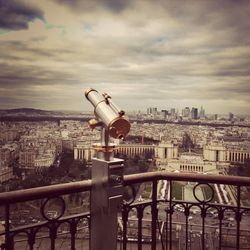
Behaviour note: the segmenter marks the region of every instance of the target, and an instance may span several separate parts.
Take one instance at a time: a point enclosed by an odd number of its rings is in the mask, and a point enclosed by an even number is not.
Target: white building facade
[[[247,159],[250,159],[250,148],[239,145],[230,145],[218,144],[214,143],[212,144],[206,145],[203,149],[203,151],[204,159],[209,161],[216,162],[223,162],[238,163],[242,163],[246,162]]]
[[[168,161],[167,168],[169,169],[176,170],[181,172],[185,172],[194,173],[192,172],[201,173],[207,172],[214,173],[212,172],[216,173],[217,171],[216,163],[204,160],[202,156],[192,153],[184,153],[180,155],[179,159],[172,160]]]
[[[167,143],[169,144],[152,145],[140,144],[121,144],[116,146],[114,150],[115,153],[118,153],[126,155],[130,157],[146,155],[150,156],[151,155],[156,159],[157,163],[160,163],[165,162],[170,159],[174,159],[178,157],[178,147],[177,145],[172,143]],[[94,148],[89,145],[79,144],[74,147],[74,159],[77,160],[82,160],[91,161],[91,159],[95,156],[95,152]]]

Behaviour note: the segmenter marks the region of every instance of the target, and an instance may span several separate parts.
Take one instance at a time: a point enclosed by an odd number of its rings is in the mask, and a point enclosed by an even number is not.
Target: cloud
[[[13,68],[13,65],[0,64],[1,70],[0,80],[1,82],[1,86],[7,88],[7,87],[12,88],[17,88],[30,87],[31,91],[37,84],[38,86],[45,85],[56,85],[60,83],[62,86],[73,82],[77,83],[76,79],[69,73],[56,70],[57,69],[49,69],[45,67],[35,66],[33,65],[21,66]]]
[[[250,10],[250,3],[246,1],[185,1],[181,3],[174,1],[101,1],[59,0],[49,1],[36,1],[36,8],[42,11],[45,21],[34,18],[27,28],[0,34],[0,85],[4,90],[3,96],[9,96],[9,105],[14,105],[16,97],[18,105],[22,102],[48,108],[65,107],[78,110],[82,102],[82,90],[87,87],[93,87],[102,92],[108,92],[124,106],[133,109],[146,108],[151,105],[163,107],[202,105],[211,110],[217,110],[218,104],[225,113],[230,109],[249,113],[250,46],[248,14]],[[0,105],[8,105],[8,98],[4,98]],[[29,103],[25,102],[25,93],[29,93]],[[18,89],[18,93],[10,90]]]
[[[29,23],[30,22],[36,19],[36,18],[43,19],[43,12],[39,9],[28,4],[17,0],[5,1],[7,0],[0,0],[0,29],[13,30],[28,29]]]
[[[94,0],[90,1],[84,0],[54,0],[57,2],[61,4],[64,4],[70,7],[74,10],[78,12],[83,12],[92,11],[95,9],[100,8],[100,7],[112,12],[118,12],[118,13],[126,9],[130,4],[130,0],[125,0],[127,1],[121,0]]]

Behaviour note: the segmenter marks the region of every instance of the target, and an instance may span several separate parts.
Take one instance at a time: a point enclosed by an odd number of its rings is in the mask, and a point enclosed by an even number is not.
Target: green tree
[[[186,150],[193,149],[195,145],[194,144],[190,136],[186,131],[183,136],[182,147]]]

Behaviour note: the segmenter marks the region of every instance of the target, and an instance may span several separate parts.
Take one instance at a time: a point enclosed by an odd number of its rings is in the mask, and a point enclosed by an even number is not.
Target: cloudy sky
[[[40,1],[30,0],[0,0],[0,109],[23,107],[28,107],[52,110],[91,110],[83,94],[83,90],[89,87],[95,88],[99,91],[109,93],[117,104],[126,110],[144,110],[152,105],[164,110],[173,107],[180,109],[186,106],[204,107],[208,113],[228,113],[229,111],[240,114],[250,114],[250,1],[222,0],[208,1],[174,1],[94,0],[44,0]]]

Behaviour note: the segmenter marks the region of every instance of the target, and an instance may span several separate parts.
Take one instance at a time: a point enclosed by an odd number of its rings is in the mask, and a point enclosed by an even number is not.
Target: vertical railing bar
[[[151,225],[152,229],[151,231],[152,243],[151,248],[152,250],[156,250],[156,242],[157,224],[158,217],[157,202],[157,180],[154,180],[152,184],[152,203],[151,208],[152,220]]]
[[[53,223],[51,228],[50,226],[50,231],[51,245],[51,250],[55,250],[55,246],[56,232],[56,228],[54,223]]]
[[[76,238],[75,240],[75,234],[71,234],[71,250],[75,250],[76,249],[75,246],[75,242]]]
[[[188,250],[188,217],[186,213],[186,250]]]
[[[75,249],[75,244],[76,236],[75,238],[77,228],[77,224],[75,220],[73,220],[70,225],[71,242],[71,250],[75,250],[76,248]]]
[[[32,230],[31,228],[30,233],[28,238],[29,250],[33,250],[34,249],[35,239],[35,233],[33,228]]]
[[[240,198],[241,200],[240,195],[240,185],[237,185],[237,205],[236,220],[237,224],[236,241],[236,249],[239,250],[240,248],[240,219],[241,221],[240,214]]]
[[[222,218],[219,218],[219,222],[220,220],[219,225],[219,250],[223,249],[222,248]]]
[[[142,222],[143,212],[143,208],[141,205],[137,211],[138,225],[138,250],[142,250]]]
[[[10,206],[11,205],[7,204],[5,206],[5,241],[6,249],[12,249],[11,243],[10,232]]]
[[[91,232],[91,226],[90,217],[91,215],[87,217],[88,223],[89,237],[89,243],[88,241],[89,244],[88,245],[90,250],[91,246],[91,239],[90,241],[91,237],[91,234],[90,236]],[[90,201],[89,200],[89,202],[90,202]]]
[[[170,213],[169,224],[169,249],[172,250],[172,180],[170,180],[170,184],[169,199],[169,207],[170,209],[169,208]]]
[[[30,244],[29,246],[29,250],[33,250],[34,248],[33,244]]]
[[[165,234],[166,236],[166,250],[168,250],[168,208],[167,206],[166,213],[166,230]]]
[[[202,213],[201,211],[202,215],[202,250],[205,250],[205,207],[203,202],[202,209]]]
[[[123,228],[122,236],[123,244],[123,250],[126,250],[127,248],[127,229],[128,215],[128,211],[125,207],[122,212]]]
[[[55,239],[53,238],[51,238],[51,250],[55,250]]]

